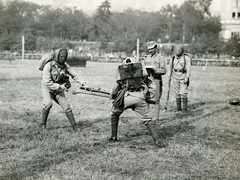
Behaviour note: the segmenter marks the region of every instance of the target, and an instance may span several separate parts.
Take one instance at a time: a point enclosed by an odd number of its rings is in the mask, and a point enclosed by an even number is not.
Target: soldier
[[[162,75],[165,75],[166,73],[166,66],[164,57],[159,55],[157,52],[157,44],[155,41],[151,41],[147,43],[147,46],[149,53],[144,60],[144,62],[148,72],[148,74],[154,81],[157,86],[156,93],[155,111],[154,120],[159,120],[160,106],[160,99],[162,95]]]
[[[176,45],[174,49],[174,54],[170,62],[170,71],[172,75],[173,79],[174,89],[176,98],[176,102],[177,106],[176,111],[180,111],[187,112],[188,100],[188,94],[189,78],[191,74],[191,55],[187,53],[184,53],[184,49],[182,45]],[[181,102],[183,102],[183,110],[181,107]]]
[[[143,123],[149,130],[154,141],[157,146],[163,147],[165,145],[159,141],[155,130],[155,125],[150,115],[147,103],[146,104],[145,96],[147,92],[147,87],[144,83],[144,79],[147,78],[147,72],[143,64],[139,62],[134,64],[134,59],[130,58],[126,58],[128,59],[124,60],[122,65],[119,65],[118,70],[117,68],[116,82],[114,86],[111,91],[110,95],[111,99],[114,99],[113,104],[111,116],[111,128],[112,132],[111,136],[110,141],[114,142],[117,141],[117,136],[119,120],[120,115],[127,109],[130,108],[136,113]]]
[[[75,73],[66,62],[68,54],[67,50],[65,49],[58,49],[53,52],[52,60],[48,61],[44,66],[42,70],[43,71],[42,78],[42,90],[43,100],[42,117],[42,121],[40,125],[41,128],[46,128],[47,119],[49,114],[49,112],[52,107],[52,100],[53,100],[58,104],[59,104],[65,113],[73,128],[73,130],[76,130],[76,124],[74,116],[71,108],[66,98],[65,91],[66,90],[71,87],[70,81],[69,80],[69,76],[73,78],[76,82],[80,83],[80,79],[78,74]],[[86,86],[85,83],[81,83],[81,84]]]

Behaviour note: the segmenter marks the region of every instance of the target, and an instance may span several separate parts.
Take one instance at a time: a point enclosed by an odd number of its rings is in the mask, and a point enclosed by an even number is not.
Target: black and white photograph
[[[0,0],[0,163],[0,180],[7,180],[211,180],[240,180],[240,0]]]

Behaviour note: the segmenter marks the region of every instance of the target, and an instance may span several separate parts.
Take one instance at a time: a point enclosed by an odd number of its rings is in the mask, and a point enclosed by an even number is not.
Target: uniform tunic
[[[156,99],[160,99],[162,94],[162,75],[166,74],[166,66],[164,57],[159,55],[158,53],[153,54],[155,55],[151,55],[149,54],[144,60],[145,67],[146,66],[155,66],[154,71],[155,72],[149,72],[149,76],[153,78],[154,81],[158,87],[157,94],[155,94],[159,97]]]
[[[184,53],[183,55],[179,57],[175,56],[171,59],[170,64],[170,71],[172,71],[172,75],[173,79],[175,94],[176,94],[176,98],[181,98],[179,97],[186,98],[187,98],[188,89],[188,85],[190,84],[185,84],[184,81],[185,78],[189,78],[191,75],[191,57],[188,55]]]
[[[66,74],[70,75],[73,79],[79,83],[80,83],[80,79],[79,75],[74,72],[66,62],[65,65],[61,65],[54,61],[51,61],[45,65],[43,69],[42,80],[42,87],[43,103],[43,107],[46,111],[52,107],[52,100],[53,100],[60,105],[65,112],[67,112],[71,110],[66,98],[65,93],[60,87],[61,84],[59,83],[58,82],[60,75],[65,74]]]

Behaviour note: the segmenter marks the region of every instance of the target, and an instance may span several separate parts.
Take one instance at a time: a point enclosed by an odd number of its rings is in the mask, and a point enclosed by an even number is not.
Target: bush
[[[88,56],[71,56],[67,58],[67,63],[71,66],[82,67],[86,67],[86,64],[87,60],[90,60],[90,57]]]

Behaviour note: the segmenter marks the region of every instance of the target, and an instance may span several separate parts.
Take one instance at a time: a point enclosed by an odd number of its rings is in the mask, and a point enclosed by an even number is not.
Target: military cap
[[[157,45],[156,41],[151,41],[147,43],[147,48],[150,49],[154,48],[156,45],[157,47]]]

